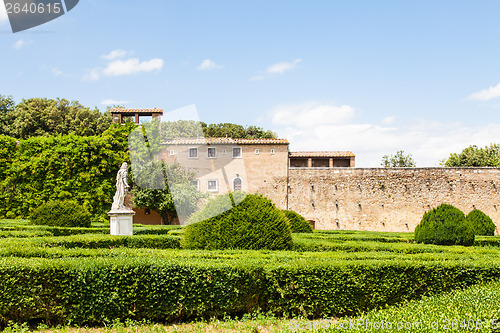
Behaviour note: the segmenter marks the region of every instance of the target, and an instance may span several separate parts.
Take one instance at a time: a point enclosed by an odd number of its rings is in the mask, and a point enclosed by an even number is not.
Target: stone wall
[[[316,229],[330,230],[335,229],[383,231],[413,231],[425,212],[443,203],[451,204],[462,210],[466,214],[474,208],[480,209],[492,218],[496,225],[500,227],[500,168],[313,168],[289,168],[289,185],[288,208],[299,213],[309,220],[314,221]],[[261,188],[259,192],[269,197],[281,208],[287,208],[286,191],[286,177],[274,178],[273,183]]]

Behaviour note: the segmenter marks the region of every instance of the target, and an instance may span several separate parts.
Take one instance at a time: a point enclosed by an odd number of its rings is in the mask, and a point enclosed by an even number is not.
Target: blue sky
[[[17,102],[30,97],[67,98],[104,111],[108,103],[120,103],[130,107],[160,107],[168,111],[195,104],[200,120],[210,123],[227,122],[261,126],[289,139],[291,150],[351,150],[357,155],[357,167],[379,166],[383,155],[402,150],[413,155],[419,166],[436,166],[439,160],[472,144],[483,146],[500,140],[500,41],[499,1],[493,1],[278,1],[174,1],[82,0],[73,10],[58,19],[24,32],[12,33],[2,5],[0,13],[0,94],[13,96]]]

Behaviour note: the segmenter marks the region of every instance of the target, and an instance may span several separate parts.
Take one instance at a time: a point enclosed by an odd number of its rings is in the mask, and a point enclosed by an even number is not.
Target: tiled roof
[[[206,145],[216,144],[239,145],[254,145],[277,144],[289,144],[288,140],[284,139],[259,138],[251,139],[232,138],[220,137],[214,138],[208,137],[206,138],[184,138],[168,139],[164,141],[164,144],[169,145],[201,145],[208,144]]]
[[[298,152],[290,152],[289,155],[291,157],[305,158],[314,157],[355,157],[355,156],[352,152],[348,151],[302,151]]]
[[[147,109],[141,109],[137,108],[133,109],[123,108],[114,108],[109,111],[112,113],[134,113],[132,114],[139,113],[163,113],[163,109],[157,108]]]

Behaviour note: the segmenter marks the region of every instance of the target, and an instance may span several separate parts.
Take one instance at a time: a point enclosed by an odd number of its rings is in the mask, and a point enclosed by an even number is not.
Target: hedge
[[[455,290],[451,292],[424,298],[420,300],[409,302],[403,305],[370,312],[358,318],[346,318],[334,323],[333,321],[324,321],[322,327],[330,328],[330,332],[381,332],[443,332],[458,331],[481,332],[498,332],[500,325],[500,282],[491,282],[470,287],[465,290]],[[311,327],[311,322],[295,321],[293,327],[297,329]],[[382,329],[372,324],[388,323]],[[355,322],[354,327],[350,323]]]
[[[303,316],[309,318],[351,315],[412,299],[500,278],[500,266],[487,264],[452,262],[433,263],[429,262],[408,262],[395,260],[338,262],[332,261],[303,262],[296,260],[285,263],[276,262],[272,264],[246,259],[228,263],[206,259],[166,259],[142,257],[138,258],[96,258],[34,259],[6,258],[0,259],[0,274],[2,281],[0,292],[0,324],[5,325],[11,320],[19,323],[36,320],[41,320],[50,324],[99,325],[112,322],[115,318],[139,320],[146,319],[158,322],[169,322],[228,315],[234,316],[257,311],[287,316]]]
[[[190,217],[190,224],[186,227],[181,244],[184,248],[201,249],[246,249],[255,250],[259,249],[278,250],[287,250],[292,248],[292,236],[288,220],[284,213],[273,204],[271,200],[266,198],[259,194],[245,194],[239,191],[233,194],[217,196],[206,204],[202,210]],[[232,208],[230,202],[240,202]],[[202,221],[194,223],[192,221]]]

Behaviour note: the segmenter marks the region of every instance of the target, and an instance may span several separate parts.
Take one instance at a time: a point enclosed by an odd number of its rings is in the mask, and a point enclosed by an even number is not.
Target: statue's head
[[[121,166],[121,169],[127,169],[128,166],[126,162],[123,162]]]

